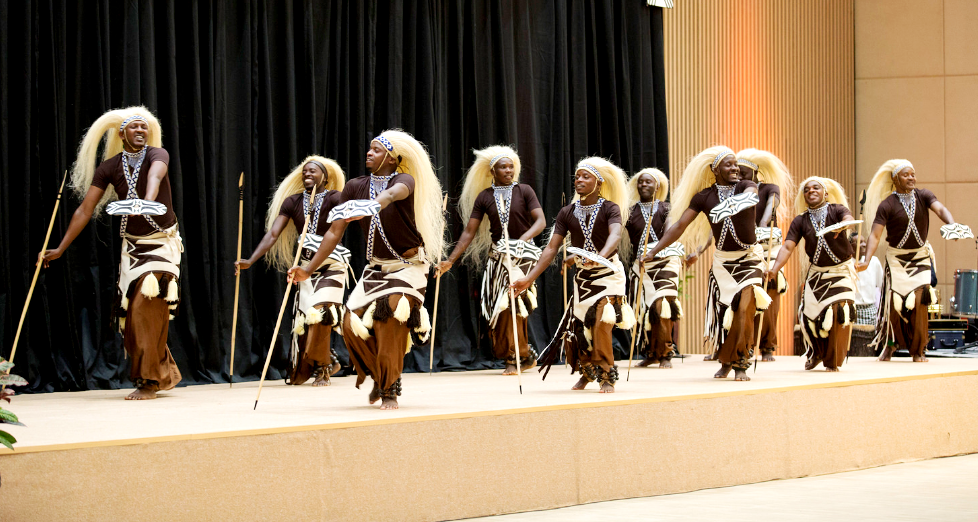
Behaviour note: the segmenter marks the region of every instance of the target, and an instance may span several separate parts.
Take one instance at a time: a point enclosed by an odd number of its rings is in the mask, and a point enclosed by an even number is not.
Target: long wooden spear
[[[515,359],[519,390],[522,396],[521,366],[519,344],[516,318],[518,311],[516,307],[516,300],[513,289],[511,287],[513,281],[511,281],[512,273],[512,261],[510,251],[510,243],[508,231],[508,227],[505,223],[502,228],[505,242],[505,259],[507,267],[507,278],[509,282],[506,287],[510,302],[510,309],[512,320],[512,325],[514,345],[514,359]],[[504,207],[500,203],[499,208]]]
[[[264,365],[261,377],[254,407],[256,410],[261,393],[266,374],[276,342],[278,333],[283,315],[288,301],[293,280],[292,276],[290,273],[287,278],[287,286],[277,319]],[[309,211],[304,222],[302,231],[292,265],[293,269],[297,265],[302,251],[305,238],[314,210],[316,187],[314,186],[311,193]]]
[[[644,258],[653,216],[650,214],[647,221],[646,226],[638,254],[642,256],[639,263],[640,269],[638,276],[638,284],[635,298],[633,300],[633,313],[638,310],[641,303],[640,297],[644,297],[644,282],[645,272],[644,268],[645,264]],[[630,349],[628,370],[626,374],[626,383],[630,378],[630,372],[637,336],[639,331],[644,335],[643,327],[637,317],[631,332],[632,336]]]
[[[438,312],[438,304],[440,285],[440,279],[441,275],[439,272],[436,277],[435,295],[430,336],[429,340],[430,344],[429,371],[429,375],[432,375],[434,354],[435,327],[437,322]],[[447,206],[448,196],[446,193],[443,198],[443,213],[447,212]],[[438,252],[438,262],[440,265],[442,252]]]
[[[234,296],[232,325],[229,382],[229,386],[233,388],[234,357],[235,353],[235,342],[236,326],[238,313],[240,274],[240,270],[236,270],[235,292]],[[243,172],[241,172],[238,185],[239,191],[239,216],[238,223],[236,260],[241,259],[242,239],[243,213]]]
[[[774,229],[774,223],[776,212],[776,207],[772,207],[772,216],[769,224],[769,232],[768,249],[765,267],[770,270],[771,264],[771,256],[773,247]],[[755,354],[754,373],[756,373],[758,362],[758,355],[760,351],[759,345],[763,328],[764,318],[766,314],[766,309],[760,316],[758,323],[758,329],[755,344]],[[762,290],[766,293],[768,284],[768,278],[765,274]],[[770,326],[776,329],[776,324]],[[775,274],[775,281],[777,281],[777,274]]]
[[[14,358],[25,318],[40,271],[43,265],[43,256],[49,241],[61,199],[63,190],[67,177],[67,171],[66,169],[57,197],[49,224],[38,260],[36,264],[35,271],[32,280],[22,311],[15,335],[11,352],[8,362],[13,363]],[[8,369],[4,374],[10,373]]]

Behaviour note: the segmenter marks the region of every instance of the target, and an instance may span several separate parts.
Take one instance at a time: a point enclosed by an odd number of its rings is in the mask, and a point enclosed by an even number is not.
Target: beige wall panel
[[[823,0],[816,2],[784,2],[776,0],[698,0],[678,2],[675,9],[664,10],[665,55],[671,182],[674,189],[689,158],[710,145],[724,144],[736,150],[751,147],[769,150],[786,162],[797,182],[812,174],[837,178],[848,192],[853,190],[855,164],[853,15],[852,0]],[[693,277],[686,286],[685,319],[682,323],[679,346],[685,353],[703,353],[702,337],[706,289],[713,249],[708,249],[689,272]],[[779,323],[780,353],[791,353],[797,286],[793,286],[782,302]],[[787,266],[787,279],[792,283],[800,278],[797,255]]]
[[[978,0],[944,0],[945,23],[945,71],[947,75],[978,74],[978,38],[974,35],[978,24]]]
[[[944,33],[943,0],[855,0],[855,73],[857,79],[876,78],[932,76],[944,74]]]
[[[978,183],[948,183],[946,187],[946,197],[943,201],[951,212],[956,221],[969,225],[974,229],[978,229]],[[948,241],[938,239],[946,244],[947,263],[942,283],[953,284],[953,274],[956,269],[978,269],[978,252],[974,241],[970,240]]]
[[[946,92],[945,112],[946,124],[946,181],[951,182],[978,182],[978,173],[975,168],[978,145],[978,75],[945,78]],[[978,23],[978,9],[972,22]],[[978,0],[971,1],[978,7]],[[978,221],[971,221],[974,225],[978,226]],[[978,49],[975,49],[976,57],[978,57]]]
[[[857,182],[868,183],[881,164],[889,159],[905,158],[914,163],[920,185],[944,181],[944,78],[913,78],[856,80],[856,148]]]

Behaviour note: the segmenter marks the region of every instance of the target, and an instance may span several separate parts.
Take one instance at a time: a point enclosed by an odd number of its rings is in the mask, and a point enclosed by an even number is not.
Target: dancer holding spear
[[[155,399],[158,391],[173,389],[182,377],[167,346],[168,322],[177,311],[180,299],[179,280],[183,246],[173,208],[168,172],[169,153],[161,147],[161,127],[156,117],[144,107],[136,106],[106,112],[91,125],[82,141],[72,172],[72,189],[83,199],[58,247],[41,253],[44,267],[61,256],[91,219],[99,214],[105,205],[121,196],[126,198],[115,207],[121,217],[120,234],[123,238],[117,296],[113,310],[123,335],[123,344],[131,362],[130,378],[137,389],[127,396],[127,400]],[[103,162],[95,166],[98,148],[104,138]]]
[[[617,252],[622,232],[621,209],[627,205],[624,172],[605,158],[591,157],[580,160],[575,171],[575,188],[577,195],[573,203],[561,209],[556,219],[550,241],[529,274],[513,283],[512,288],[518,293],[527,289],[543,272],[556,256],[565,236],[570,234],[573,250],[581,254],[569,257],[567,262],[578,264],[572,305],[568,307],[554,336],[541,358],[541,370],[547,369],[558,360],[562,345],[566,347],[566,355],[573,372],[580,372],[582,377],[571,389],[582,390],[590,382],[599,381],[601,393],[613,393],[618,374],[612,347],[612,331],[615,326],[627,330],[633,326],[635,319],[631,306],[626,302],[626,276]]]
[[[367,152],[365,164],[371,174],[350,180],[341,194],[345,204],[333,209],[338,215],[347,217],[333,221],[316,253],[306,265],[289,270],[300,283],[309,277],[310,267],[319,266],[334,250],[350,221],[358,220],[367,241],[367,263],[362,276],[348,299],[343,321],[344,340],[358,374],[357,388],[370,376],[375,382],[368,399],[371,404],[382,399],[381,410],[397,409],[402,387],[400,378],[405,354],[416,344],[423,344],[428,338],[431,327],[429,315],[423,305],[431,263],[437,262],[443,253],[445,221],[442,211],[442,191],[426,148],[409,133],[394,129],[385,131],[373,139]]]
[[[275,189],[266,217],[266,234],[248,259],[239,258],[235,263],[236,275],[249,268],[264,256],[269,265],[283,272],[293,266],[293,249],[300,245],[302,259],[311,260],[322,237],[330,227],[328,217],[331,210],[341,202],[341,192],[346,182],[345,173],[333,159],[311,154],[295,167]],[[349,251],[339,245],[331,255],[312,274],[311,278],[299,284],[294,303],[293,335],[290,353],[292,366],[287,381],[291,385],[300,385],[313,378],[312,386],[329,386],[329,377],[340,371],[340,362],[331,347],[331,331],[341,325],[344,292],[348,281]],[[300,230],[305,231],[304,242],[296,243]]]
[[[508,289],[512,281],[522,278],[539,258],[541,250],[531,242],[546,227],[546,220],[535,193],[530,186],[518,182],[521,167],[520,158],[512,148],[505,146],[493,146],[473,152],[476,158],[468,172],[463,187],[459,207],[461,215],[470,219],[453,251],[437,268],[438,275],[448,271],[462,255],[474,267],[484,269],[480,294],[482,317],[488,322],[494,357],[504,360],[506,367],[502,375],[516,375],[519,368],[526,370],[536,365],[537,354],[528,342],[527,324],[529,315],[537,306],[535,284],[511,300]],[[512,258],[512,267],[503,261],[506,256]]]

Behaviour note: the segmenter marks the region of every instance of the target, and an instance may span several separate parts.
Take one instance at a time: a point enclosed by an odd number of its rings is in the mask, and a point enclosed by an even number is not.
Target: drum
[[[950,299],[952,315],[972,317],[978,316],[978,270],[962,270],[960,269],[955,271],[954,295]]]

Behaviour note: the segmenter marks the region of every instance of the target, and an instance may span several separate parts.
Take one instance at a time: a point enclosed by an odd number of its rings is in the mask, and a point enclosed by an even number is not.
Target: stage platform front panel
[[[499,371],[405,375],[401,409],[388,413],[366,403],[371,380],[357,391],[354,377],[335,378],[331,387],[287,386],[281,381],[267,382],[257,409],[253,410],[257,382],[196,386],[164,392],[155,401],[123,401],[128,389],[19,396],[9,406],[27,426],[5,427],[18,438],[17,451],[0,453],[4,520],[158,518],[173,520],[229,519],[258,520],[301,513],[317,520],[439,520],[520,511],[844,471],[924,458],[978,452],[978,359],[933,359],[927,363],[851,358],[838,373],[802,370],[803,358],[779,355],[777,363],[762,363],[750,382],[712,379],[720,364],[693,356],[669,369],[633,368],[630,381],[624,381],[626,362],[619,362],[622,377],[615,394],[598,394],[596,384],[576,393],[568,388],[578,379],[561,366],[553,368],[545,382],[534,370],[523,375],[523,395],[519,394],[516,377],[502,377]]]

